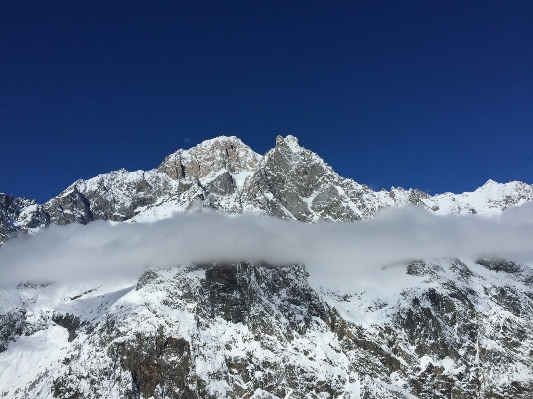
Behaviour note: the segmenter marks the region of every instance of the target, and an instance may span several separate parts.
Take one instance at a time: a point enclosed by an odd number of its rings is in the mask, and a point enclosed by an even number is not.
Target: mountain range
[[[393,266],[359,272],[352,290],[339,291],[311,282],[305,264],[278,264],[240,259],[178,265],[168,269],[148,268],[133,281],[105,282],[97,285],[23,281],[15,288],[0,289],[0,398],[250,398],[533,398],[533,269],[514,260],[495,257],[402,260]],[[295,136],[277,137],[275,147],[261,157],[236,137],[219,137],[169,155],[155,170],[131,172],[122,170],[77,181],[44,204],[0,193],[0,252],[25,235],[45,234],[48,225],[86,224],[98,220],[131,223],[153,223],[179,212],[198,212],[209,208],[228,214],[252,213],[307,223],[332,222],[354,223],[375,217],[381,208],[414,204],[441,216],[477,214],[489,218],[533,200],[533,186],[520,182],[501,184],[490,180],[473,192],[458,194],[447,193],[432,196],[417,189],[394,188],[378,191],[339,175],[316,154],[300,146]]]
[[[422,206],[440,215],[473,213],[486,214],[498,213],[510,207],[533,200],[533,186],[522,182],[500,184],[490,180],[473,192],[458,194],[446,193],[433,196],[417,189],[392,188],[388,190],[374,191],[365,185],[340,176],[316,154],[300,146],[295,136],[277,137],[275,147],[262,156],[256,153],[236,137],[222,136],[202,143],[188,150],[181,149],[166,157],[158,167],[149,171],[128,172],[124,169],[75,182],[58,195],[41,205],[32,200],[0,194],[0,243],[21,232],[30,232],[53,224],[88,223],[95,220],[149,222],[168,217],[175,212],[184,212],[194,207],[206,207],[233,214],[251,212],[304,222],[327,220],[347,222],[371,218],[383,207],[411,203]]]

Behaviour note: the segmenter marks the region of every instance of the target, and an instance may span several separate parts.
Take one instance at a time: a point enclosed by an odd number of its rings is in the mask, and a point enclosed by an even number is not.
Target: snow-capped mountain
[[[424,398],[530,398],[533,391],[533,271],[510,261],[482,259],[450,259],[435,262],[415,261],[395,266],[366,277],[371,283],[350,294],[342,295],[309,285],[305,268],[300,265],[279,266],[245,263],[192,265],[160,271],[148,270],[131,286],[104,286],[70,289],[52,284],[47,286],[20,285],[16,292],[4,292],[0,298],[0,391],[3,397],[16,398]]]
[[[30,200],[9,197],[0,193],[0,244],[18,232],[30,231],[51,224],[87,223],[94,220],[149,222],[167,217],[176,212],[183,212],[193,207],[207,207],[231,213],[253,212],[306,222],[321,220],[348,221],[372,218],[381,207],[396,206],[410,202],[442,215],[472,213],[489,214],[498,213],[509,207],[533,200],[533,186],[520,182],[501,184],[490,180],[474,192],[459,194],[448,193],[432,196],[417,189],[393,188],[389,191],[373,191],[368,186],[340,176],[316,154],[300,146],[294,136],[277,137],[275,147],[261,157],[237,138],[222,136],[202,143],[188,150],[179,150],[168,156],[155,170],[131,172],[121,170],[97,176],[88,180],[79,180],[41,206]]]
[[[533,394],[533,269],[518,262],[495,257],[468,257],[402,260],[379,268],[360,269],[339,278],[347,280],[344,290],[335,290],[311,279],[305,264],[278,264],[240,259],[178,265],[165,269],[146,266],[135,278],[49,282],[23,281],[15,288],[0,288],[0,398],[158,398],[352,398],[531,398]],[[118,171],[78,181],[44,204],[0,194],[0,241],[13,240],[0,249],[0,254],[16,243],[22,251],[28,243],[13,237],[25,232],[33,233],[52,224],[78,228],[85,231],[93,226],[75,226],[104,219],[129,228],[159,226],[174,213],[209,208],[231,214],[254,213],[311,223],[326,220],[362,224],[379,221],[379,216],[372,220],[380,208],[413,203],[442,216],[460,214],[507,215],[533,199],[533,186],[518,182],[500,184],[490,180],[472,193],[429,195],[417,189],[394,188],[378,192],[335,173],[318,155],[299,146],[295,136],[277,137],[275,146],[262,157],[235,137],[220,137],[169,155],[155,170],[134,172]],[[121,251],[115,241],[107,251]],[[292,221],[296,226],[319,227],[320,222],[310,226]]]

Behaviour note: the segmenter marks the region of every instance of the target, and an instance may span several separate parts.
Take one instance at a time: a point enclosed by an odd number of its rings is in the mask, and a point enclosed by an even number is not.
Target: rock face
[[[34,326],[33,331],[0,349],[0,389],[5,397],[16,398],[151,398],[474,398],[530,398],[533,392],[533,271],[510,261],[495,259],[445,259],[440,261],[412,261],[394,270],[379,270],[384,292],[377,296],[364,291],[341,295],[309,285],[305,268],[301,265],[277,266],[261,263],[204,264],[159,271],[147,270],[133,286],[117,291],[102,288],[67,298],[53,287],[20,286],[20,297],[30,298],[4,326],[13,326],[14,334],[24,334],[19,325]],[[31,355],[35,350],[31,345],[32,340],[41,344],[40,350],[48,356],[33,356],[31,364],[9,365],[9,360]],[[403,287],[390,295],[388,283],[403,280]],[[53,309],[45,310],[52,301],[58,305]],[[14,380],[15,373],[23,377]]]
[[[50,222],[49,216],[44,210],[42,206],[38,205],[35,201],[22,198],[16,198],[0,193],[0,244],[4,242],[9,238],[17,234],[19,230],[26,231],[31,231],[40,227],[47,226]]]
[[[166,174],[174,180],[178,180],[188,177],[194,177],[201,179],[217,174],[227,172],[232,176],[252,171],[257,168],[261,156],[253,151],[236,137],[220,137],[212,140],[208,140],[189,150],[179,150],[165,158],[161,165],[157,169],[158,171]]]
[[[491,180],[474,192],[457,195],[449,193],[433,196],[416,189],[393,188],[376,192],[365,185],[340,176],[316,154],[300,146],[294,136],[277,136],[275,147],[263,156],[257,154],[236,137],[220,137],[206,141],[188,150],[179,150],[168,156],[155,170],[131,172],[123,170],[97,176],[88,180],[79,180],[41,206],[32,201],[0,194],[0,244],[20,232],[30,232],[50,224],[86,223],[96,220],[147,222],[167,217],[174,212],[184,212],[191,208],[206,207],[232,213],[253,212],[306,222],[321,220],[348,221],[371,218],[381,207],[401,205],[410,202],[440,214],[483,213],[498,213],[509,207],[533,200],[533,186],[520,182],[500,184]]]

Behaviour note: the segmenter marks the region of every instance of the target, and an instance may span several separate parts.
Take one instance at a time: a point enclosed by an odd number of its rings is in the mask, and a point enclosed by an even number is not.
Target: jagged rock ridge
[[[254,212],[306,222],[321,220],[348,221],[371,218],[381,207],[402,205],[408,202],[423,206],[439,214],[482,213],[500,212],[511,206],[533,200],[533,186],[520,182],[499,184],[491,180],[474,192],[457,195],[450,193],[433,196],[416,189],[394,188],[377,192],[364,185],[338,175],[316,154],[300,146],[294,136],[277,137],[275,147],[261,157],[237,138],[222,136],[202,143],[188,150],[179,150],[168,156],[155,170],[131,172],[123,170],[97,176],[88,180],[78,180],[57,196],[41,205],[29,200],[0,195],[0,244],[18,232],[32,231],[50,224],[86,223],[95,220],[142,222],[152,221],[170,216],[174,212],[183,212],[193,207],[202,206],[231,213]]]

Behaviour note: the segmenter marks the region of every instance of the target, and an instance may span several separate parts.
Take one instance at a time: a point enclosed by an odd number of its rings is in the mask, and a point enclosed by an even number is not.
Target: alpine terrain
[[[533,398],[533,269],[514,260],[497,257],[414,259],[358,275],[351,290],[341,292],[311,282],[304,263],[277,264],[239,259],[177,265],[168,269],[148,268],[134,280],[90,285],[22,280],[16,288],[0,287],[0,398],[285,398]],[[252,213],[307,223],[354,223],[373,218],[381,208],[413,204],[442,216],[476,214],[493,217],[533,200],[533,186],[520,182],[501,184],[490,180],[472,193],[430,195],[417,189],[395,188],[377,191],[337,174],[318,155],[300,146],[295,136],[277,137],[275,147],[261,156],[235,137],[217,137],[190,149],[175,151],[153,170],[131,172],[121,170],[77,181],[42,205],[33,200],[0,194],[0,254],[13,242],[24,240],[52,225],[85,224],[98,220],[127,223],[149,224],[170,217],[175,213],[213,209],[226,214]]]

